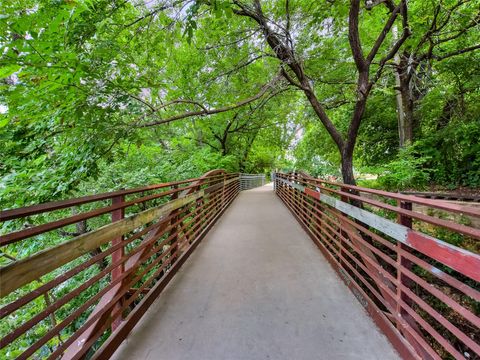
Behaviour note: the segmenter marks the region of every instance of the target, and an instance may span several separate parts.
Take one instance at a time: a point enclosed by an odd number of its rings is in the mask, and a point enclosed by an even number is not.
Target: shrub
[[[421,156],[418,155],[413,147],[409,147],[400,150],[395,160],[387,164],[384,169],[378,180],[383,187],[389,190],[402,190],[408,188],[416,188],[414,189],[424,188],[427,184],[431,177],[431,170],[425,166],[429,159],[429,157]]]

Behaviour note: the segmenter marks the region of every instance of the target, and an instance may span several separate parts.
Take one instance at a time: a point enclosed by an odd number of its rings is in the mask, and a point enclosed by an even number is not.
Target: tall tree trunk
[[[397,109],[398,132],[399,136],[399,145],[402,149],[405,145],[405,115],[403,98],[401,88],[401,77],[399,72],[400,70],[400,58],[398,54],[395,57],[395,61],[396,67],[394,71],[395,79],[395,89]]]
[[[399,143],[400,147],[404,147],[414,142],[415,138],[415,132],[419,125],[417,120],[414,115],[416,103],[420,100],[422,96],[420,91],[416,90],[421,85],[415,74],[419,63],[409,58],[412,56],[406,52],[405,52],[400,56],[396,56],[395,61],[396,67],[394,72],[396,85],[395,85],[399,136]]]
[[[239,168],[240,172],[245,172],[245,165],[248,159],[249,154],[255,140],[258,134],[259,130],[257,129],[253,135],[249,138],[248,139],[247,145],[245,149],[242,157],[240,160],[239,164]]]
[[[398,133],[399,135],[399,144],[400,148],[405,147],[406,143],[406,128],[407,122],[406,118],[407,116],[405,106],[405,96],[404,90],[402,87],[402,72],[404,73],[403,78],[405,78],[405,72],[407,69],[403,65],[402,59],[398,51],[394,56],[394,62],[395,90],[397,110]],[[393,39],[398,40],[398,30],[395,24],[392,28]],[[405,58],[406,53],[402,53],[403,57]]]
[[[226,141],[222,141],[220,142],[221,144],[221,152],[222,156],[226,156],[228,152],[227,150]]]
[[[416,125],[415,122],[414,111],[416,99],[411,88],[412,86],[411,82],[412,78],[406,75],[407,67],[403,59],[397,66],[394,72],[395,78],[395,86],[397,110],[399,141],[400,147],[404,147],[414,142],[414,130]]]
[[[353,170],[353,154],[344,152],[346,151],[342,151],[341,160],[341,170],[343,181],[346,184],[352,185],[356,185],[356,183]]]
[[[414,108],[415,100],[413,96],[412,92],[410,88],[410,84],[406,84],[402,85],[403,90],[402,94],[403,102],[403,111],[405,118],[404,128],[405,140],[404,144],[406,146],[413,143],[414,139],[415,118],[414,117]]]

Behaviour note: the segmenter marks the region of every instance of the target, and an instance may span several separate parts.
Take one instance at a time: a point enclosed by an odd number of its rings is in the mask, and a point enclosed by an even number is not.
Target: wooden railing
[[[479,249],[480,230],[467,223],[478,223],[480,208],[454,204],[439,200],[433,200],[319,180],[304,174],[289,174],[275,173],[275,191],[288,207],[361,303],[405,359],[480,359],[480,256],[474,251]],[[451,242],[467,247],[473,251],[450,244]]]
[[[79,359],[87,355],[97,358],[105,358],[111,355],[173,276],[212,225],[238,194],[240,187],[239,174],[228,174],[221,170],[214,170],[199,178],[54,202],[0,212],[0,220],[5,230],[0,240],[3,258],[9,261],[0,270],[1,307],[0,312],[2,336],[0,358],[20,358]]]

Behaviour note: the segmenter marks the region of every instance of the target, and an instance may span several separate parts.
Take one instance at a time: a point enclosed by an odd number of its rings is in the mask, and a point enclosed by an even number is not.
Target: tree
[[[342,176],[345,183],[355,184],[353,169],[353,154],[358,133],[368,97],[374,85],[380,78],[386,63],[391,60],[410,34],[407,21],[407,5],[403,0],[397,5],[390,1],[384,2],[390,13],[383,21],[383,27],[376,39],[374,40],[369,52],[365,55],[361,39],[359,26],[361,5],[359,0],[351,0],[348,15],[348,41],[357,72],[356,94],[348,128],[345,136],[340,132],[326,112],[325,105],[319,100],[312,82],[312,76],[307,74],[303,59],[299,57],[292,32],[292,20],[296,17],[291,14],[290,1],[285,1],[285,11],[283,19],[274,21],[271,15],[265,15],[260,0],[255,0],[252,5],[235,0],[232,2],[234,14],[252,19],[261,31],[265,40],[281,64],[282,74],[291,85],[303,91],[319,119],[334,141],[341,155]],[[402,18],[402,26],[403,32],[401,38],[380,51],[385,45],[388,34],[399,16]],[[376,58],[379,58],[374,75],[370,75],[373,63]],[[328,17],[316,21],[326,21]]]
[[[476,56],[475,22],[478,18],[478,0],[445,0],[433,6],[422,1],[409,1],[410,15],[408,20],[406,1],[320,1],[162,0],[146,6],[140,2],[118,2],[113,0],[64,2],[6,1],[2,4],[4,12],[0,24],[0,87],[0,137],[3,147],[0,169],[2,181],[1,192],[19,206],[31,201],[46,201],[75,190],[83,180],[98,176],[105,164],[113,163],[134,146],[151,146],[168,159],[181,145],[193,151],[208,146],[212,152],[235,157],[239,169],[253,170],[267,158],[283,158],[296,126],[303,126],[312,147],[320,155],[333,153],[322,149],[328,145],[340,154],[329,158],[335,166],[340,157],[344,181],[354,183],[352,163],[367,152],[378,152],[371,162],[390,161],[396,150],[389,137],[367,132],[391,131],[391,122],[371,115],[389,116],[393,86],[392,73],[384,70],[390,66],[405,76],[402,65],[412,73],[408,83],[417,117],[426,117],[420,105],[422,97],[439,84],[425,81],[430,75],[443,84],[455,80],[455,74],[440,81],[439,73],[459,59],[462,69],[466,67],[465,56]],[[474,85],[450,91],[450,106],[434,94],[445,113],[435,129],[447,129],[456,103],[472,104]],[[332,141],[324,140],[311,122],[320,124]],[[259,145],[265,139],[282,147]],[[290,110],[302,108],[307,103],[308,111],[295,113]],[[407,55],[413,66],[403,65]],[[430,129],[430,122],[425,120],[423,128]],[[395,53],[401,65],[395,67]],[[420,14],[429,14],[428,23]],[[257,158],[257,149],[266,156]],[[356,159],[359,138],[362,142]],[[409,22],[414,33],[410,37]],[[306,147],[302,155],[310,154]],[[416,89],[422,90],[419,98]]]
[[[269,106],[273,95],[284,92],[286,85],[276,71],[266,71],[272,62],[269,58],[251,58],[249,43],[221,47],[221,43],[235,36],[208,29],[206,18],[204,39],[198,34],[194,43],[186,37],[182,7],[192,1],[164,1],[151,8],[129,2],[99,1],[42,3],[33,0],[26,2],[6,1],[0,30],[1,36],[0,74],[1,84],[0,104],[7,109],[0,117],[0,137],[3,146],[0,167],[2,203],[20,207],[32,202],[52,200],[76,190],[84,180],[97,176],[134,146],[153,145],[161,157],[168,159],[175,154],[183,136],[191,136],[189,122],[173,121],[188,118],[197,122],[208,116],[210,124],[219,123],[221,115],[259,106]],[[248,137],[266,124],[258,124],[242,134]],[[274,113],[266,111],[265,123],[270,124]],[[220,17],[215,24],[226,27],[227,21]],[[214,39],[217,46],[207,48],[207,42]],[[233,27],[228,31],[234,34],[238,31]]]
[[[480,2],[475,0],[457,0],[453,1],[440,1],[435,4],[423,1],[411,1],[409,5],[413,14],[428,14],[428,21],[420,17],[412,17],[410,23],[412,27],[412,34],[401,51],[397,55],[394,68],[396,80],[397,101],[399,128],[399,143],[402,147],[408,144],[412,144],[414,140],[414,134],[419,125],[420,119],[415,117],[415,111],[419,101],[429,90],[432,83],[429,79],[433,73],[434,62],[438,62],[475,51],[480,49],[478,34],[480,23]]]

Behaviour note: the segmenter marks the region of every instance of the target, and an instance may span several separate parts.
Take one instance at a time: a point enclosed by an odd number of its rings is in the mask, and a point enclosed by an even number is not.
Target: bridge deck
[[[362,307],[331,268],[320,252],[274,193],[270,184],[260,188],[242,192],[206,237],[114,355],[115,359],[330,359],[398,359],[396,352],[367,315]]]

